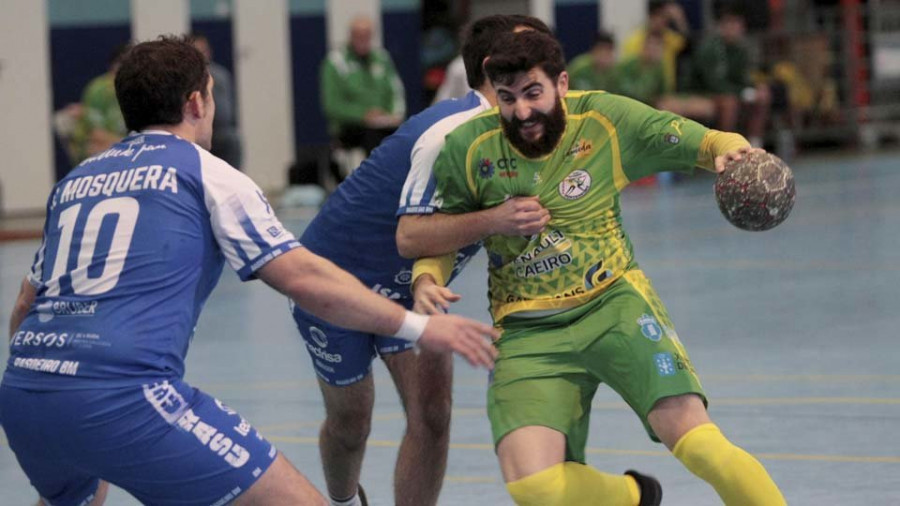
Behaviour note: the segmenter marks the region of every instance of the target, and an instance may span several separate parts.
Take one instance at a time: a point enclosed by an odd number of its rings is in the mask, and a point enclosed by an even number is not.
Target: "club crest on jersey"
[[[665,134],[664,136],[664,140],[668,143],[674,145],[676,145],[680,143],[680,139],[678,136],[671,134]]]
[[[484,179],[488,179],[492,177],[494,173],[494,166],[491,160],[487,158],[482,158],[478,164],[478,172],[480,177]]]
[[[592,180],[590,174],[583,170],[579,169],[572,172],[561,181],[558,188],[559,194],[564,198],[568,200],[575,200],[585,195],[591,187]]]
[[[641,327],[641,331],[644,336],[651,341],[658,342],[662,336],[662,330],[655,317],[644,313],[640,318],[637,319],[637,324]]]

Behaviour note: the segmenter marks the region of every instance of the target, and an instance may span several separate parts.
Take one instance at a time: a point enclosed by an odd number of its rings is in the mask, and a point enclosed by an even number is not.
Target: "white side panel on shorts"
[[[359,16],[367,16],[371,18],[373,23],[373,47],[382,47],[381,12],[381,0],[326,0],[327,33],[329,50],[345,46],[349,41],[349,27],[352,20]]]
[[[244,171],[265,191],[283,189],[289,164],[294,160],[293,106],[290,55],[289,11],[286,0],[234,0],[233,23],[235,46],[235,72],[239,93],[237,99],[244,143]]]
[[[1,0],[0,5],[0,112],[0,152],[3,158],[0,168],[0,212],[31,212],[44,210],[54,178],[54,165],[51,120],[51,93],[49,69],[49,43],[46,2],[30,0]]]
[[[132,38],[137,41],[143,41],[155,39],[160,35],[182,35],[190,32],[189,0],[131,0],[131,16]]]

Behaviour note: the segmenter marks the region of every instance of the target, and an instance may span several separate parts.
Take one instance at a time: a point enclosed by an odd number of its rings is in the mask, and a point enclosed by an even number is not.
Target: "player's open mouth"
[[[520,133],[525,137],[532,137],[540,134],[542,125],[540,121],[535,120],[533,121],[523,123],[520,129]]]

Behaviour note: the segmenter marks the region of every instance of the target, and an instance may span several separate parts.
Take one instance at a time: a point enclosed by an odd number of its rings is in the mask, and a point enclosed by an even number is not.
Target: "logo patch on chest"
[[[592,180],[590,174],[583,170],[579,169],[572,172],[561,181],[558,188],[560,196],[568,200],[574,200],[579,198],[587,193],[591,186]]]
[[[494,174],[494,166],[491,160],[487,158],[482,158],[478,164],[478,172],[480,177],[484,179],[490,179]]]

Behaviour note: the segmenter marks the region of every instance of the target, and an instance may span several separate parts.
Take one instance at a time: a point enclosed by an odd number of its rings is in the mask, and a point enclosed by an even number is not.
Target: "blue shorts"
[[[252,486],[274,461],[278,451],[242,417],[219,401],[179,380],[162,382],[128,388],[45,392],[25,390],[7,386],[0,387],[0,416],[10,447],[31,483],[49,506],[87,505],[102,479],[126,490],[144,504],[165,505],[225,505]]]
[[[346,386],[360,381],[369,374],[373,360],[377,354],[382,356],[412,349],[415,345],[410,341],[349,330],[332,325],[306,312],[291,304],[293,317],[310,355],[317,375],[326,383],[336,386]],[[412,301],[399,300],[398,303],[408,302],[407,306],[411,306]]]

